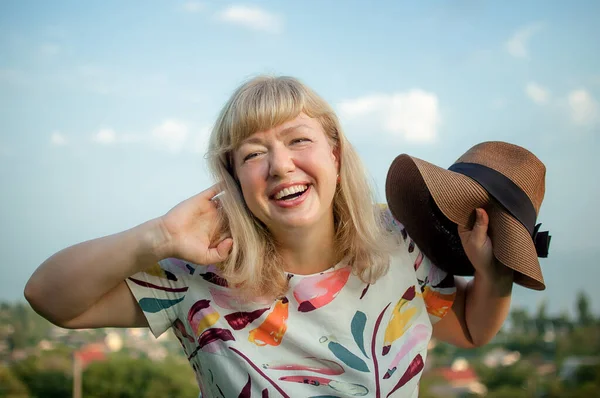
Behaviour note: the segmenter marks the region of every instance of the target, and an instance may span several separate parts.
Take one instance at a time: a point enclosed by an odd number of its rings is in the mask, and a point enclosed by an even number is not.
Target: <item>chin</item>
[[[281,220],[280,224],[285,226],[288,227],[298,228],[303,227],[309,227],[309,226],[317,224],[317,220],[313,218],[309,217],[300,217],[298,218],[291,218],[283,220]]]

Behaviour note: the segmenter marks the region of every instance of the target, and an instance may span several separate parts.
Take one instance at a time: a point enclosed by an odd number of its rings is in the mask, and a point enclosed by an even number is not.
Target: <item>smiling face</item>
[[[241,187],[246,204],[250,210],[274,234],[292,228],[315,228],[332,227],[328,223],[333,223],[333,200],[336,188],[339,165],[337,151],[332,145],[319,120],[311,118],[302,112],[297,117],[271,129],[257,132],[245,139],[234,153],[235,172]]]

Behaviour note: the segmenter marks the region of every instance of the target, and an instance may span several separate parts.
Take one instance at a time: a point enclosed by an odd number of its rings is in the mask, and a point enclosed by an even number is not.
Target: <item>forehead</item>
[[[247,143],[251,143],[267,136],[284,136],[295,131],[304,130],[323,131],[322,127],[318,119],[312,118],[304,113],[300,113],[298,116],[279,125],[268,129],[254,132],[241,141],[239,147]]]

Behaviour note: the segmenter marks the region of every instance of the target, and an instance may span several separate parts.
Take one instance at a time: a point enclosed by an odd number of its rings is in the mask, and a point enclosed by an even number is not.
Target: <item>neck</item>
[[[277,242],[279,252],[283,259],[285,266],[285,271],[300,275],[305,275],[317,273],[324,271],[332,267],[340,260],[339,255],[335,247],[335,231],[332,212],[330,219],[325,220],[324,225],[314,226],[309,229],[301,228],[276,234],[275,238]]]

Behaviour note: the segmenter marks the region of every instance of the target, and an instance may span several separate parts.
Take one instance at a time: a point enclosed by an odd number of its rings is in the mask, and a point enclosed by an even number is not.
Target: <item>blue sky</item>
[[[550,259],[541,261],[549,289],[541,293],[516,289],[516,302],[532,306],[546,298],[553,310],[570,309],[574,290],[585,289],[593,297],[593,307],[600,311],[600,294],[592,291],[599,276],[596,228],[599,220],[598,139],[600,132],[600,49],[599,2],[532,1],[516,3],[468,0],[433,2],[304,1],[300,2],[255,1],[246,3],[151,1],[137,2],[5,1],[0,4],[0,181],[2,185],[2,221],[0,299],[19,300],[28,275],[49,255],[71,244],[126,229],[158,215],[210,184],[203,157],[209,127],[233,89],[246,79],[260,73],[294,75],[309,84],[335,107],[352,142],[357,146],[382,201],[386,169],[397,154],[407,153],[446,167],[471,146],[485,140],[504,140],[523,146],[535,153],[547,166],[547,192],[539,219],[553,235]]]

